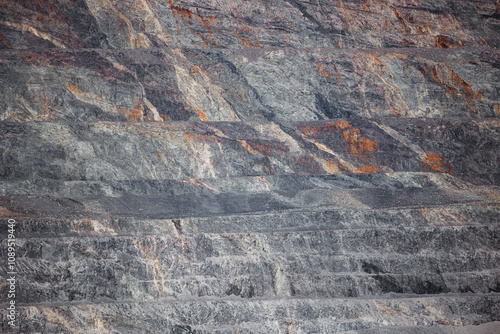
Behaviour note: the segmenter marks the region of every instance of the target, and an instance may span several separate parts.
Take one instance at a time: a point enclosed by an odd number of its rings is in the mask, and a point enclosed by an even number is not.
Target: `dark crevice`
[[[300,11],[304,17],[316,25],[318,31],[326,35],[330,35],[333,34],[345,36],[345,33],[340,30],[332,29],[333,28],[328,29],[323,26],[321,22],[312,15],[307,12],[307,8],[302,4],[296,0],[284,0],[289,3]]]

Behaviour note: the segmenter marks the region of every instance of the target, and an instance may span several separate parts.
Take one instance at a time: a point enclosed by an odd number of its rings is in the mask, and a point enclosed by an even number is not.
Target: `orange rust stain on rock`
[[[233,30],[233,32],[240,40],[244,48],[252,48],[252,44],[251,43],[248,39],[242,36],[235,30]]]
[[[467,103],[471,110],[474,110],[474,104],[473,106],[474,98],[474,92],[470,85],[468,84],[459,77],[455,72],[450,69],[449,71],[452,79],[452,82],[464,90],[466,94],[467,98]]]
[[[170,7],[173,15],[175,16],[176,13],[182,17],[183,18],[192,18],[194,13],[191,10],[183,8],[182,7],[173,5],[173,0],[169,0]]]
[[[251,144],[252,148],[262,156],[265,156],[272,157],[272,153],[273,149],[271,145],[258,142],[252,142]]]
[[[134,108],[126,110],[128,109],[115,105],[115,106],[118,112],[124,115],[128,121],[132,121],[133,122],[137,121],[141,121],[143,117],[144,107],[142,103],[138,100],[135,105]]]
[[[137,101],[135,106],[131,109],[128,112],[128,119],[131,121],[137,121],[141,120],[144,111],[144,107],[142,103],[143,102]]]
[[[360,168],[356,170],[355,174],[372,174],[376,173],[376,164],[372,164],[374,165],[367,165]]]
[[[339,121],[334,123],[338,131],[342,131],[344,138],[348,144],[349,150],[352,153],[364,157],[368,157],[368,154],[375,152],[378,148],[378,143],[374,142],[367,138],[360,136],[360,130],[351,126],[347,121]]]
[[[370,54],[370,55],[374,60],[377,64],[379,67],[380,65],[380,69],[382,72],[384,65],[384,64],[378,57],[380,56],[377,54]]]
[[[300,126],[298,128],[301,133],[308,137],[315,137],[320,136],[323,132],[328,131],[330,131],[336,128],[336,126],[334,122],[328,122],[326,123],[321,125],[315,126],[306,126],[308,125]]]
[[[416,26],[417,32],[422,35],[426,34],[426,30],[425,32],[424,29],[420,26]]]
[[[198,107],[194,107],[194,108],[200,119],[200,120],[205,121],[209,121],[209,120],[205,113],[202,112]]]
[[[342,0],[337,0],[339,7],[341,10],[344,16],[344,20],[345,20],[347,30],[350,30],[350,19],[349,14],[346,8],[345,9],[345,5]]]
[[[208,18],[210,19],[206,19],[199,14],[199,10],[197,7],[196,12],[196,14],[199,19],[200,19],[202,23],[206,28],[209,34],[211,41],[212,46],[213,44],[213,38],[212,31],[210,27],[211,22],[212,22],[215,20],[211,17]]]
[[[439,35],[435,36],[435,47],[438,48],[447,48],[459,46],[463,46],[460,42],[456,42],[451,38],[447,36],[443,35]]]
[[[205,71],[203,71],[201,67],[198,65],[194,65],[192,66],[191,66],[190,70],[192,74],[199,74],[199,75],[203,74],[209,77],[214,80],[217,80],[214,77]]]
[[[173,4],[173,0],[169,0],[170,7],[172,14],[175,18],[177,29],[177,33],[181,32],[180,31],[179,25],[176,14],[180,16],[184,22],[188,23],[188,19],[192,19],[194,17],[198,18],[206,28],[208,33],[210,37],[211,45],[214,45],[212,30],[209,25],[214,22],[215,18],[209,16],[206,18],[199,14],[199,9],[197,8],[195,13],[189,9],[180,7]],[[208,44],[204,37],[201,33],[197,32],[197,34],[201,36],[204,46],[208,49]],[[193,30],[190,31],[193,32]]]
[[[360,135],[360,130],[354,127],[346,121],[338,121],[336,122],[331,122],[325,125],[317,126],[301,126],[297,129],[306,137],[321,137],[327,131],[336,130],[341,132],[348,145],[349,152],[361,162],[365,164],[353,172],[358,173],[376,173],[377,167],[373,153],[377,151],[379,144],[371,140]],[[348,168],[344,166],[339,162],[335,164],[325,162],[325,164],[330,173],[351,172]],[[316,142],[317,146],[320,144]]]
[[[477,94],[478,99],[481,101],[483,97],[483,93],[480,91],[478,91]]]
[[[53,105],[49,100],[45,91],[44,89],[44,107],[46,115],[49,115],[50,113],[50,111]]]
[[[494,112],[495,110],[496,108],[497,117],[500,117],[500,104],[491,104],[491,106]]]
[[[448,48],[450,47],[452,43],[451,39],[447,36],[442,35],[438,35],[436,36],[435,37],[435,47],[443,49],[444,48]]]
[[[245,140],[238,140],[241,146],[246,149],[249,153],[254,154],[258,153],[262,157],[267,157],[272,164],[273,162],[273,154],[278,154],[278,156],[283,156],[287,154],[288,150],[283,144],[276,142],[268,143],[270,142],[264,142],[252,140],[247,141]]]
[[[253,148],[244,140],[239,140],[240,144],[243,148],[247,148],[245,149],[252,154],[255,154],[255,152]]]
[[[244,48],[250,48],[254,47],[258,48],[262,48],[262,46],[257,38],[253,42],[245,37],[239,34],[236,30],[237,29],[233,29],[232,33],[234,33],[240,40],[240,41]],[[254,33],[254,29],[250,28],[246,26],[242,26],[244,27],[240,28],[246,35],[250,35]]]
[[[200,119],[200,120],[205,121],[209,121],[209,120],[205,113],[203,113],[201,109],[195,106],[190,102],[186,100],[183,100],[187,103],[194,109]]]
[[[73,93],[79,94],[82,93],[79,89],[80,88],[76,85],[69,84],[68,87],[69,90]]]
[[[206,48],[208,48],[208,44],[205,39],[203,35],[199,32],[196,32],[200,37],[202,40],[203,46]]]
[[[265,172],[269,174],[273,174],[275,173],[272,169],[271,167],[263,166],[262,167],[262,168]]]
[[[176,26],[177,26],[177,33],[179,33],[179,21],[177,21],[177,17],[175,14],[177,13],[182,18],[191,17],[189,18],[193,17],[193,12],[188,9],[183,8],[179,6],[174,6],[174,2],[173,0],[169,0],[170,5],[170,9],[172,12],[172,16],[174,17]]]
[[[336,163],[332,162],[328,160],[326,160],[324,161],[329,173],[332,174],[339,174],[340,172],[340,170]]]
[[[191,65],[190,72],[194,74],[199,74],[203,73],[203,72],[200,66],[198,65],[193,65],[192,67]]]
[[[324,76],[327,77],[329,77],[329,73],[325,70],[322,67],[320,63],[318,63],[319,72]]]
[[[451,82],[445,77],[442,79],[438,73],[438,65],[433,66],[431,67],[426,64],[424,65],[427,71],[427,72],[431,73],[434,79],[438,84],[442,85],[450,92],[454,94],[458,94],[458,90],[454,87],[450,85],[452,84],[462,89],[465,93],[467,101],[467,104],[472,111],[474,111],[474,100],[476,95],[474,91],[468,83],[467,83],[457,74],[451,69],[446,67],[446,68],[451,79]],[[481,101],[482,97],[482,93],[478,93],[478,97]]]
[[[158,157],[161,157],[161,152],[157,152]]]
[[[196,140],[197,139],[197,135],[192,133],[188,131],[184,132],[183,131],[183,136],[186,142],[191,142]]]
[[[444,163],[442,158],[441,155],[434,153],[427,153],[424,162],[430,169],[431,170],[435,172],[446,173],[451,173],[452,171],[451,167],[448,163]]]
[[[64,148],[62,144],[62,142],[59,138],[59,143],[62,151],[64,154]]]
[[[336,66],[334,64],[333,67],[334,65],[334,70],[336,74],[337,80],[337,85],[340,86],[340,79],[339,72]]]
[[[405,34],[408,34],[409,30],[408,31],[408,27],[405,21],[398,11],[397,11],[395,7],[391,6],[390,6],[399,23],[402,25],[405,31]]]

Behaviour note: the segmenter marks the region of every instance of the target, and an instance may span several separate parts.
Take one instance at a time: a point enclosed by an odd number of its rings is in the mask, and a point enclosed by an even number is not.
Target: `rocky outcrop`
[[[251,2],[239,0],[226,4],[211,0],[196,1],[160,0],[21,0],[17,1],[7,1],[2,4],[2,47],[20,49],[45,49],[50,47],[73,49],[87,48],[138,49],[155,47],[228,48],[248,49],[274,47],[285,48],[367,48],[392,47],[415,48],[440,48],[478,46],[498,47],[499,4],[493,0],[477,2],[436,0],[402,1],[380,1],[332,0],[307,2],[294,0],[258,1]]]
[[[0,116],[3,120],[26,121],[54,121],[58,120],[97,121],[308,121],[342,118],[418,117],[435,118],[453,117],[474,118],[498,118],[500,114],[500,94],[497,89],[500,72],[498,65],[499,53],[493,49],[463,48],[450,50],[418,49],[317,49],[309,50],[288,48],[248,50],[162,49],[151,50],[124,50],[119,52],[107,50],[5,51],[0,54],[3,92],[0,101],[3,105]]]
[[[499,130],[500,102],[499,1],[478,2],[433,0],[403,1],[248,1],[68,0],[25,0],[0,3],[0,213],[2,220],[0,263],[7,267],[7,219],[16,219],[17,327],[12,333],[423,333],[437,334],[496,333],[500,329]],[[0,274],[1,332],[12,331],[7,321],[7,273]]]

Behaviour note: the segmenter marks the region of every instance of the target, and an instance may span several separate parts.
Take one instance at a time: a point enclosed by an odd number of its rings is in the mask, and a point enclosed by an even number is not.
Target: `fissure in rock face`
[[[310,0],[219,1],[207,0],[4,0],[0,4],[0,236],[2,333],[397,333],[500,333],[500,203],[499,199],[500,35],[500,1],[394,0]]]

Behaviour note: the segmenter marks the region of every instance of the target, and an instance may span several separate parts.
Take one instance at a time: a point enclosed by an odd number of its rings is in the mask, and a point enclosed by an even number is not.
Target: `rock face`
[[[29,333],[450,333],[500,333],[500,194],[499,190],[500,44],[500,1],[491,0],[478,2],[461,0],[319,1],[280,0],[223,2],[208,0],[5,0],[0,3],[0,210],[2,219],[0,263],[7,268],[7,219],[16,219],[16,329],[8,325],[7,269],[0,273],[2,314],[0,332]]]

